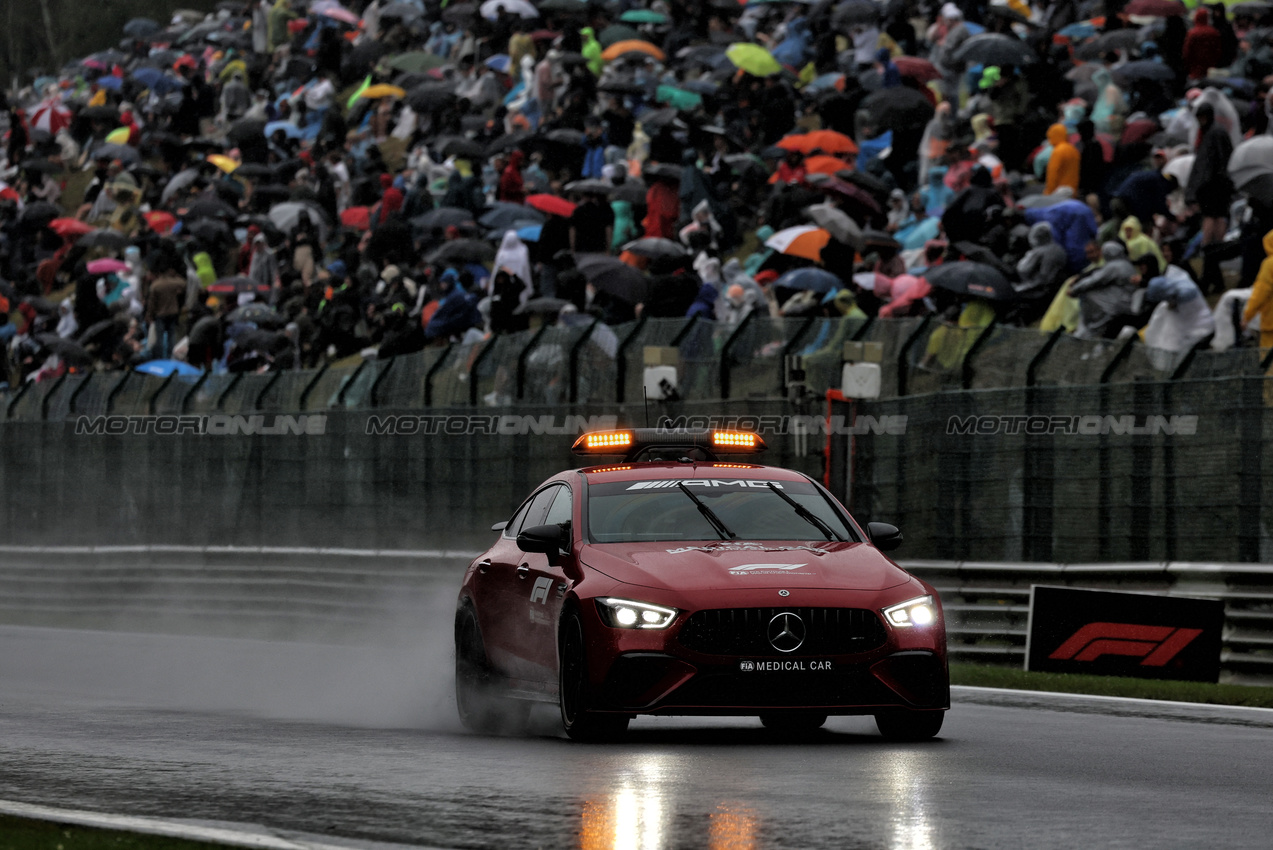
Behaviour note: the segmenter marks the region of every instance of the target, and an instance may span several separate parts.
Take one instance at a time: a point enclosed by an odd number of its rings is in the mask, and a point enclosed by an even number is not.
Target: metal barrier
[[[38,547],[0,546],[0,622],[47,626],[218,631],[297,637],[329,630],[374,628],[385,616],[415,616],[425,596],[454,592],[475,552],[458,550],[398,550],[227,546],[199,547],[165,546]],[[1249,684],[1273,684],[1273,565],[1184,563],[1048,564],[903,560],[901,565],[938,588],[946,615],[951,660],[1020,666],[1025,654],[1030,586],[1034,584],[1157,593],[1175,596],[1218,598],[1225,604],[1222,668],[1224,681]]]

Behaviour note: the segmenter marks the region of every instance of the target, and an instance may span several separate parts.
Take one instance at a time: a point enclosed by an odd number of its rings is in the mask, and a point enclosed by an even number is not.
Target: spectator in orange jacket
[[[1051,194],[1061,187],[1070,187],[1074,196],[1078,196],[1080,177],[1080,165],[1081,155],[1077,148],[1069,141],[1067,129],[1064,124],[1058,123],[1052,125],[1047,132],[1047,139],[1053,148],[1047,164],[1045,194]]]

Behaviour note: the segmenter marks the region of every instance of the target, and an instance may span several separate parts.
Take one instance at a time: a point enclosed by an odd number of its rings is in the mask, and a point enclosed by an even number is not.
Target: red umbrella
[[[563,217],[570,217],[576,209],[576,205],[558,196],[547,194],[535,194],[526,198],[525,204],[542,212]]]
[[[342,225],[353,227],[357,229],[365,231],[370,229],[370,208],[366,206],[349,207],[341,213],[340,217]]]
[[[248,277],[242,276],[235,276],[219,280],[206,288],[209,293],[227,295],[248,292],[256,292],[264,294],[268,294],[270,286],[260,285]]]
[[[1120,143],[1126,145],[1146,141],[1161,129],[1156,121],[1147,119],[1134,121],[1127,124],[1121,136]]]
[[[48,227],[60,236],[67,239],[84,235],[93,231],[94,227],[86,223],[76,219],[63,217],[52,220],[49,224]]]
[[[1178,0],[1132,0],[1123,10],[1124,14],[1152,17],[1165,17],[1182,16],[1186,14],[1186,7]]]
[[[917,57],[907,56],[899,56],[892,60],[901,76],[911,78],[923,83],[942,79],[942,74],[929,60]]]
[[[166,211],[155,211],[142,214],[144,218],[152,230],[161,235],[167,235],[175,225],[177,220],[175,216],[171,213]]]

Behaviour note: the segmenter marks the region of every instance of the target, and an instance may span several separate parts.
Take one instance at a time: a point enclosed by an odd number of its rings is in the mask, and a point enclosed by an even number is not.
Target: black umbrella
[[[645,205],[648,189],[644,181],[634,178],[629,178],[618,186],[611,200],[626,202],[635,206]]]
[[[124,163],[131,164],[140,162],[140,154],[137,149],[129,145],[107,143],[93,149],[93,158],[100,159],[119,160]]]
[[[190,220],[204,218],[220,218],[229,221],[237,218],[238,212],[227,204],[213,198],[202,198],[189,206],[184,213],[184,217]]]
[[[79,113],[80,117],[91,120],[98,120],[108,122],[118,122],[119,118],[119,112],[115,107],[105,106],[92,106],[84,109]]]
[[[576,267],[597,289],[614,296],[628,303],[635,304],[644,301],[648,294],[649,280],[639,271],[616,258],[603,254],[585,254],[577,254],[575,258]]]
[[[652,178],[662,178],[679,181],[682,175],[682,167],[666,163],[651,163],[647,162],[643,167],[643,174],[647,179]]]
[[[1168,83],[1175,82],[1175,72],[1167,65],[1151,60],[1143,60],[1129,63],[1112,70],[1114,82],[1121,86],[1126,86],[1140,80],[1150,80]]]
[[[43,227],[54,219],[63,216],[63,211],[58,207],[48,202],[35,202],[24,208],[18,220],[33,227]]]
[[[610,195],[617,189],[612,182],[593,178],[572,181],[564,186],[566,191],[582,194],[603,195]]]
[[[523,146],[523,144],[535,138],[535,134],[531,131],[518,131],[501,135],[486,145],[483,156],[490,157],[498,153],[506,152]]]
[[[1000,5],[990,4],[984,9],[985,13],[995,17],[998,17],[1011,23],[1016,23],[1028,25],[1032,25],[1030,19],[1005,5],[1001,6]]]
[[[274,170],[271,166],[260,163],[244,163],[237,168],[234,173],[236,177],[242,177],[251,179],[268,178],[273,175]]]
[[[523,205],[504,202],[498,202],[492,207],[484,212],[478,220],[480,224],[487,228],[495,230],[504,230],[519,222],[527,221],[542,222],[546,220],[546,216],[537,210]]]
[[[456,98],[453,84],[437,83],[431,83],[411,89],[405,99],[407,104],[414,110],[418,112],[431,112],[453,102]]]
[[[437,150],[441,157],[445,158],[453,156],[466,159],[475,159],[483,157],[485,152],[484,146],[472,140],[456,136],[442,137],[437,142]]]
[[[77,246],[86,248],[101,247],[113,250],[121,250],[130,244],[129,238],[116,231],[108,229],[99,229],[86,234],[75,242]]]
[[[578,130],[567,128],[552,130],[543,135],[545,139],[562,144],[569,145],[582,146],[584,139],[584,133]]]
[[[245,119],[236,122],[230,127],[226,137],[237,143],[264,135],[264,130],[267,122],[259,119]]]
[[[867,111],[877,131],[900,130],[925,127],[934,114],[934,108],[918,90],[903,87],[895,87],[874,92],[863,99],[861,108]]]
[[[496,251],[491,244],[482,240],[467,238],[446,241],[442,245],[425,256],[425,262],[439,264],[464,263],[488,263],[494,260]]]
[[[206,243],[213,244],[232,241],[232,236],[230,228],[226,222],[216,219],[201,219],[190,226],[187,230],[191,235]]]
[[[686,64],[695,64],[708,67],[714,67],[721,62],[727,50],[723,47],[713,45],[696,45],[684,48],[677,52],[676,57]]]
[[[380,11],[380,19],[393,18],[404,20],[412,20],[421,17],[422,13],[420,9],[408,3],[402,2],[396,2],[390,4]]]
[[[449,4],[443,11],[442,16],[443,21],[455,23],[465,23],[473,19],[478,14],[478,8],[476,4],[472,3]]]
[[[141,39],[152,34],[162,31],[163,27],[157,22],[148,18],[134,18],[126,23],[123,28],[124,34],[134,38]]]
[[[289,200],[291,196],[291,190],[286,186],[275,184],[265,184],[254,187],[252,198],[256,210],[261,210],[260,204],[263,203],[269,206]]]
[[[400,74],[392,80],[392,84],[408,91],[419,86],[428,84],[437,80],[426,73],[418,72],[405,72]]]
[[[1017,37],[995,33],[981,33],[970,38],[961,45],[950,59],[953,64],[973,65],[978,64],[1004,66],[1030,64],[1038,60],[1036,55],[1024,41]]]
[[[976,262],[961,261],[930,267],[925,273],[924,278],[933,286],[959,294],[979,297],[990,300],[1012,300],[1016,295],[1010,283],[1005,276],[992,266]]]
[[[161,194],[160,202],[165,205],[170,199],[202,179],[199,167],[191,167],[179,172],[168,180]]]
[[[246,322],[253,323],[263,327],[280,327],[286,324],[287,318],[278,313],[267,305],[256,302],[251,302],[230,312],[225,318],[231,323]]]
[[[1119,50],[1128,50],[1136,48],[1145,40],[1138,29],[1125,28],[1105,33],[1090,40],[1081,45],[1075,52],[1075,56],[1084,61],[1089,61],[1099,59],[1107,52]]]
[[[683,257],[690,253],[689,249],[680,243],[670,239],[659,237],[647,237],[626,243],[621,250],[640,256],[652,258],[673,257]]]
[[[56,354],[68,363],[76,363],[80,365],[90,365],[93,359],[81,345],[71,340],[61,337],[56,334],[38,334],[34,338],[41,348],[50,354]]]
[[[870,24],[879,20],[881,12],[880,7],[869,0],[848,0],[836,7],[832,15],[832,24],[837,30],[844,29],[859,24]]]
[[[125,328],[114,319],[106,319],[93,324],[80,333],[77,341],[83,346],[99,343],[107,342],[121,335]]]
[[[600,83],[597,87],[598,91],[615,94],[629,94],[638,95],[645,94],[648,87],[629,78],[615,77]]]
[[[411,219],[411,225],[423,230],[442,229],[451,226],[471,225],[475,223],[473,213],[469,210],[456,207],[439,207],[424,214]]]

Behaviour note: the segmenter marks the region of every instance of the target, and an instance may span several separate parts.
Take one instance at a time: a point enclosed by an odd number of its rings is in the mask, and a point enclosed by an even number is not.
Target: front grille
[[[678,639],[681,645],[692,651],[712,655],[728,655],[754,657],[804,657],[849,654],[871,651],[885,644],[887,637],[883,623],[873,611],[865,609],[835,608],[773,607],[705,610],[693,613],[681,628]],[[780,652],[771,645],[766,632],[774,617],[783,612],[794,613],[800,617],[806,629],[805,641],[793,652]]]

